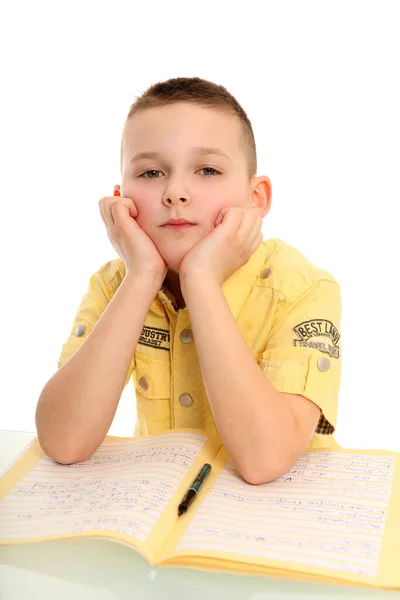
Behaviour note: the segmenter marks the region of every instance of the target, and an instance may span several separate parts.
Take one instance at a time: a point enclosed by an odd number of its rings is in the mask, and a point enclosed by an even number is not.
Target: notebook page
[[[0,501],[0,542],[9,543],[20,541],[29,541],[46,536],[61,536],[85,531],[100,530],[118,531],[145,542],[189,469],[202,450],[207,439],[206,435],[175,432],[124,441],[104,441],[88,460],[70,465],[56,463],[46,455],[37,462]]]
[[[301,455],[291,469],[276,481],[260,485],[249,485],[239,474],[229,459],[190,521],[176,549],[180,556],[202,554],[214,557],[281,568],[288,568],[287,560],[291,563],[290,567],[299,571],[321,574],[325,570],[336,570],[341,573],[373,577],[377,575],[396,464],[396,457],[367,454],[368,451],[329,452],[312,450]]]

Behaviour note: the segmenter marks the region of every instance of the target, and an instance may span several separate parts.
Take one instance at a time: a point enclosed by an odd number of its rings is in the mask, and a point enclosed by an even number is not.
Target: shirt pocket
[[[150,432],[156,432],[166,430],[170,428],[170,394],[171,378],[170,361],[158,360],[141,354],[135,353],[135,360],[136,364],[135,375],[135,389],[138,417],[138,421],[144,425],[143,418],[146,423],[145,429]],[[159,427],[154,427],[157,423]]]

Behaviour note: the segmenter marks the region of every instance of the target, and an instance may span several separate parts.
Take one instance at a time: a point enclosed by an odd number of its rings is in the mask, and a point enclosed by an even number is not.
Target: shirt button
[[[192,397],[188,394],[184,393],[186,394],[181,394],[180,398],[179,396],[179,401],[181,405],[187,407],[191,405],[193,401]]]
[[[193,340],[193,335],[191,330],[187,329],[186,329],[182,331],[180,335],[180,338],[183,343],[191,343]]]
[[[75,330],[75,335],[78,337],[82,336],[85,332],[86,330],[86,326],[85,324],[81,324],[77,326]]]
[[[264,279],[269,278],[272,273],[272,269],[270,268],[266,268],[260,273],[260,277]]]
[[[141,390],[145,391],[147,390],[149,386],[149,382],[148,381],[145,377],[141,377],[138,382],[138,385]]]
[[[320,358],[318,361],[317,365],[319,370],[323,372],[327,371],[330,367],[330,360],[327,358]]]

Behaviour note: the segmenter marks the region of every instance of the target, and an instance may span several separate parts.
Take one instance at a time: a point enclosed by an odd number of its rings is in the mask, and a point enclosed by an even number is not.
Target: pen
[[[190,487],[179,505],[178,510],[178,516],[179,516],[186,511],[198,493],[198,491],[211,470],[211,464],[205,463]]]

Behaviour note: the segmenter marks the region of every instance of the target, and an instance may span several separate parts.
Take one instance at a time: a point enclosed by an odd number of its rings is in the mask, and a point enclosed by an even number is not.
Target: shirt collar
[[[270,253],[270,247],[268,242],[273,240],[263,240],[247,262],[236,271],[226,280],[222,283],[222,291],[233,315],[236,321],[250,293],[252,288]],[[150,307],[156,314],[164,315],[164,308],[162,300],[166,298],[163,284],[152,302]]]
[[[262,242],[251,256],[249,260],[236,271],[226,280],[222,283],[222,291],[233,315],[236,321],[248,297],[260,271],[264,265],[267,255],[267,248],[264,242]]]

